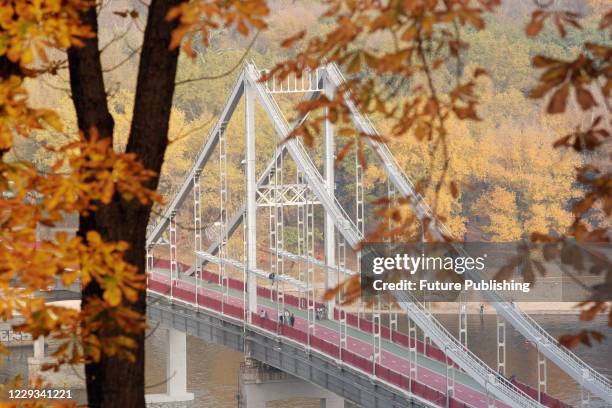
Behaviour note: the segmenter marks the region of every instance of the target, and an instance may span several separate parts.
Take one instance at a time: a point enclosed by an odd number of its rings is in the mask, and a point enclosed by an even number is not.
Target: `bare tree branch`
[[[206,80],[213,80],[222,78],[227,76],[233,73],[237,68],[241,66],[243,62],[246,58],[253,46],[260,33],[258,30],[241,57],[238,61],[232,68],[228,70],[223,73],[217,75],[196,77],[197,78],[191,78],[175,82],[177,86],[199,81]]]

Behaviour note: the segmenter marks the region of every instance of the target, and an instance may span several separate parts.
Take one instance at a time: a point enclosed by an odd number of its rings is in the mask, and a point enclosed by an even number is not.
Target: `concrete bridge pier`
[[[28,380],[30,384],[34,384],[37,380],[41,380],[43,377],[42,367],[46,364],[52,364],[54,360],[46,356],[45,347],[45,336],[40,336],[33,341],[33,357],[28,357]]]
[[[343,398],[333,393],[308,382],[292,376],[284,372],[265,365],[249,358],[245,363],[241,364],[240,373],[240,391],[238,407],[243,408],[265,408],[267,402],[279,400],[286,400],[296,398],[320,399],[320,408],[344,408],[344,402]]]
[[[45,336],[40,336],[33,341],[33,357],[28,357],[28,380],[31,385],[37,380],[41,379],[46,376],[44,376],[42,370],[43,365],[48,364],[52,364],[55,360],[46,356],[46,351]]]
[[[173,328],[166,328],[160,327],[159,330],[165,330],[167,338],[168,350],[166,354],[167,358],[166,365],[166,393],[160,394],[148,394],[145,396],[147,404],[161,404],[177,402],[190,401],[194,399],[194,394],[187,392],[187,356],[186,333],[180,331]]]
[[[30,385],[35,385],[39,380],[53,387],[58,388],[64,388],[81,389],[85,388],[84,375],[84,366],[81,364],[74,366],[70,366],[64,365],[60,366],[58,371],[50,370],[43,370],[44,366],[56,364],[56,358],[47,355],[47,346],[45,336],[40,336],[33,341],[33,357],[28,357],[28,381]]]
[[[34,355],[33,358],[38,359],[44,359],[45,357],[45,337],[43,336],[39,336],[33,343],[33,351]]]

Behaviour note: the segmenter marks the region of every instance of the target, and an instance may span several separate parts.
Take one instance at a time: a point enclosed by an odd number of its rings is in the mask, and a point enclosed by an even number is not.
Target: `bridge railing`
[[[359,368],[371,374],[372,370],[372,363],[367,359],[345,350],[340,350],[339,346],[315,337],[311,337],[311,346],[338,360],[340,354],[344,355],[343,362]],[[260,322],[259,327],[306,345],[308,341],[307,333],[296,328],[279,324],[277,320],[263,319],[254,314],[254,320]],[[243,319],[244,309],[227,303],[223,305],[219,299],[202,296],[197,300],[200,306],[209,309],[214,310],[238,319]],[[455,369],[461,370],[461,367],[446,357],[443,351],[434,345],[428,345],[417,339],[417,352],[441,363],[452,364]],[[406,379],[400,374],[377,363],[376,375],[394,385],[407,388]],[[407,347],[409,339],[407,335],[396,330],[392,330],[386,326],[381,326],[381,333],[382,337],[400,346]],[[346,312],[347,324],[360,330],[371,333],[373,326],[371,321],[361,318],[354,313]],[[189,302],[195,302],[195,297],[192,293],[194,286],[176,280],[173,292],[181,298]],[[156,279],[149,281],[149,288],[157,293],[170,294],[169,280],[162,275]],[[571,408],[569,405],[543,392],[540,396],[542,404],[549,407],[564,408]],[[538,391],[528,385],[515,381],[509,381],[532,398],[538,398]],[[302,308],[304,299],[290,294],[285,294],[285,304],[298,308]],[[242,292],[246,289],[243,280],[228,277],[227,284],[231,289]],[[219,284],[219,275],[213,272],[203,270],[200,278],[210,283]],[[274,290],[258,285],[257,292],[259,297],[266,298],[274,297]],[[157,259],[154,266],[158,268],[169,269],[169,261],[162,259]],[[339,319],[339,310],[334,308],[334,319]],[[188,264],[179,264],[180,270],[187,270]],[[464,407],[463,402],[452,406]],[[316,307],[323,306],[323,303],[317,302]]]

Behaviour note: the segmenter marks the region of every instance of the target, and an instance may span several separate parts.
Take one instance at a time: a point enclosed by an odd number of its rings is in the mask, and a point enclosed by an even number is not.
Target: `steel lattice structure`
[[[197,288],[206,263],[218,265],[223,305],[229,292],[228,268],[244,272],[245,326],[251,323],[252,315],[258,311],[257,278],[270,279],[273,285],[270,295],[279,315],[285,308],[285,284],[304,295],[308,324],[308,348],[316,330],[315,267],[325,272],[325,287],[332,287],[342,278],[359,272],[347,268],[347,250],[355,251],[359,268],[359,245],[363,238],[365,217],[363,169],[357,158],[354,166],[355,188],[355,215],[350,217],[336,198],[333,124],[326,120],[323,133],[323,175],[318,169],[306,149],[297,138],[286,138],[305,117],[289,125],[273,96],[279,93],[302,93],[311,100],[322,94],[331,96],[345,81],[337,66],[330,64],[305,74],[301,78],[293,77],[281,83],[273,79],[267,83],[260,82],[261,73],[253,63],[245,65],[216,124],[198,155],[192,169],[161,217],[150,230],[147,239],[147,268],[153,270],[153,246],[168,245],[171,287],[184,276],[194,277]],[[408,343],[409,379],[417,378],[417,327],[422,331],[424,347],[433,344],[446,354],[446,388],[447,404],[454,396],[456,385],[454,365],[459,367],[486,390],[490,407],[498,400],[512,407],[541,407],[541,403],[530,397],[505,378],[506,360],[506,322],[538,347],[538,399],[546,390],[546,361],[550,360],[575,380],[581,387],[585,405],[591,392],[612,405],[612,383],[560,344],[528,315],[493,291],[484,293],[496,310],[497,366],[492,369],[469,350],[466,303],[463,295],[458,303],[459,331],[456,338],[436,319],[427,303],[422,303],[405,292],[397,295],[397,300],[408,320]],[[430,219],[427,232],[436,239],[451,235],[444,225],[433,218],[431,210],[398,165],[387,146],[377,137],[365,138],[371,151],[388,177],[387,193],[391,203],[399,196],[408,197],[418,220]],[[244,100],[245,167],[246,201],[232,214],[228,214],[227,150],[225,130],[241,98]],[[201,172],[219,148],[219,203],[220,215],[214,241],[204,250],[202,246]],[[178,267],[176,213],[192,192],[193,198],[194,253],[197,259],[188,270],[182,271]],[[256,174],[255,103],[262,107],[272,124],[279,142],[271,160],[260,174]],[[257,208],[268,208],[268,217],[270,262],[267,271],[257,258]],[[343,293],[327,304],[327,318],[337,320],[340,346],[340,362],[347,345],[347,313],[341,305]],[[382,361],[381,338],[381,302],[378,298],[372,305],[372,376]],[[288,252],[284,237],[285,212],[289,207],[297,213],[297,253]],[[364,134],[378,136],[372,123],[358,111],[349,94],[345,96],[355,128]],[[315,208],[322,208],[324,215],[324,261],[315,257]],[[240,260],[233,259],[227,252],[228,240],[242,223],[244,239],[244,257]],[[287,183],[283,168],[289,159],[296,167],[296,182]],[[298,276],[287,275],[285,263],[289,260],[298,264]],[[389,324],[392,330],[398,326],[398,311],[390,311]],[[479,280],[477,272],[467,271],[467,278]]]

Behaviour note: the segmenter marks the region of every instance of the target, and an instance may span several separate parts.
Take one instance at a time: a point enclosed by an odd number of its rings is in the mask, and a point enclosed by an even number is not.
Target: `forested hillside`
[[[531,1],[507,1],[489,24],[489,29],[480,32],[465,30],[464,36],[470,47],[461,70],[470,70],[472,64],[486,66],[490,75],[482,92],[485,96],[479,114],[481,121],[469,125],[462,121],[451,126],[450,146],[454,152],[451,164],[452,178],[460,182],[461,198],[441,197],[440,209],[454,233],[474,239],[512,240],[519,238],[529,231],[562,231],[571,219],[570,203],[580,188],[574,181],[574,170],[582,161],[591,159],[570,151],[554,149],[552,144],[556,136],[569,126],[563,119],[555,120],[540,114],[540,109],[526,97],[527,90],[534,82],[534,73],[529,60],[537,53],[547,49],[556,55],[573,54],[577,50],[560,43],[556,36],[546,35],[531,40],[523,34],[533,6]],[[209,37],[211,46],[207,49],[194,45],[195,59],[181,57],[171,121],[171,145],[168,149],[159,190],[168,198],[180,184],[219,114],[245,59],[252,59],[263,69],[287,56],[288,51],[280,46],[281,40],[306,27],[311,33],[328,28],[317,18],[324,8],[316,1],[276,0],[268,28],[253,40],[230,32],[216,32]],[[134,93],[136,64],[143,28],[142,4],[125,0],[106,3],[101,15],[101,40],[107,87],[111,94],[111,108],[116,124],[117,143],[124,143],[129,127]],[[58,69],[57,75],[45,75],[45,86],[30,90],[34,103],[51,106],[60,113],[66,126],[63,134],[39,131],[35,138],[22,140],[13,153],[14,159],[34,157],[39,168],[48,169],[54,160],[48,149],[61,144],[76,134],[74,115],[68,89],[67,71],[64,66]],[[417,180],[430,171],[439,171],[428,159],[428,146],[409,135],[389,141],[398,160],[408,174]],[[242,193],[242,173],[239,164],[243,156],[242,111],[240,106],[228,128],[231,165],[229,171],[231,195],[239,198]],[[383,193],[384,176],[377,166],[369,166],[366,173],[367,197],[371,200]],[[257,112],[258,132],[266,146],[261,155],[270,155],[277,140],[262,112]],[[568,1],[567,4],[594,20],[606,2],[600,0]],[[217,192],[209,187],[210,198],[203,212],[209,224],[217,218]],[[203,176],[208,187],[216,185],[216,166],[210,166]],[[373,117],[383,137],[390,125]],[[437,81],[452,81],[452,72],[438,76]],[[351,160],[346,160],[341,164],[349,175]],[[578,32],[582,36],[596,36],[595,30]],[[344,188],[352,188],[350,177],[346,177]],[[570,43],[578,44],[580,39],[570,35]],[[376,46],[386,47],[385,39]],[[289,100],[283,105],[289,113]]]

